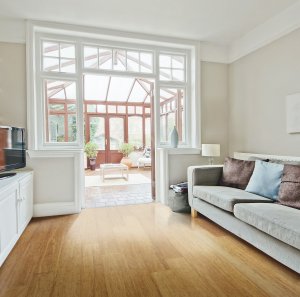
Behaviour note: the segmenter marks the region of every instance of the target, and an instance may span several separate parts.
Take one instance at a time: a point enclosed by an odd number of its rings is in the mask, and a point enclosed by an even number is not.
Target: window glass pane
[[[184,71],[182,70],[174,70],[173,68],[172,73],[172,79],[178,81],[184,81]]]
[[[183,56],[172,56],[172,68],[183,69],[184,69],[184,60],[185,60]]]
[[[113,117],[109,118],[109,122],[110,140],[110,149],[113,150],[117,150],[119,149],[121,144],[124,143],[124,120],[125,119],[116,117],[112,118]]]
[[[164,68],[160,69],[160,80],[166,81],[167,80],[171,80],[171,69],[167,69]]]
[[[68,104],[67,108],[69,112],[75,112],[76,110],[76,104]]]
[[[144,102],[146,103],[150,103],[151,100],[149,95],[148,94]]]
[[[153,71],[153,55],[149,53],[141,53],[140,56],[141,72],[150,73]]]
[[[146,114],[150,114],[151,110],[150,108],[145,108],[145,112]]]
[[[59,45],[58,43],[50,42],[43,42],[43,54],[44,56],[53,57],[59,57]]]
[[[72,100],[76,100],[76,86],[75,82],[65,82],[65,86],[64,90],[65,94],[65,99]]]
[[[87,68],[97,68],[98,66],[98,51],[97,47],[89,47],[85,46],[84,49],[84,67]]]
[[[107,97],[107,101],[120,102],[126,102],[134,81],[134,78],[126,77],[111,77],[110,82],[109,89]]]
[[[61,58],[68,58],[75,59],[75,45],[73,44],[65,44],[61,43],[60,46],[60,54]]]
[[[84,75],[84,100],[90,100],[105,101],[106,99],[107,91],[109,84],[110,78],[109,76],[95,75]]]
[[[111,49],[103,48],[99,48],[99,67],[100,69],[104,69],[111,70],[112,68],[112,51]]]
[[[108,113],[116,113],[116,106],[112,105],[109,105],[108,108]]]
[[[107,105],[99,104],[97,106],[97,112],[100,113],[106,113],[106,106]]]
[[[135,149],[139,149],[143,147],[143,132],[142,117],[134,116],[130,116],[132,117],[128,117],[128,142],[133,145],[134,145]]]
[[[161,138],[161,142],[170,142],[169,136],[175,125],[178,132],[179,138],[179,142],[185,142],[185,132],[186,134],[185,127],[186,127],[185,120],[186,120],[185,115],[185,93],[183,88],[161,88],[160,93],[160,105],[161,119],[160,124]]]
[[[67,81],[45,80],[46,108],[46,116],[48,119],[48,124],[46,128],[46,142],[75,142],[77,138],[77,129],[76,98],[76,83],[71,81]],[[65,111],[64,104],[57,104],[57,100],[68,100],[69,104],[68,103],[67,108]]]
[[[64,115],[49,115],[49,142],[65,142],[65,130],[64,119]]]
[[[126,113],[126,106],[118,106],[118,113]]]
[[[167,141],[167,137],[166,122],[166,117],[165,115],[161,115],[160,118],[160,141],[164,143],[165,142]]]
[[[167,140],[170,141],[170,135],[173,130],[174,126],[176,126],[175,119],[175,113],[173,112],[171,112],[167,114],[167,132],[165,133],[167,133],[166,137],[167,135]]]
[[[60,59],[56,58],[45,57],[43,60],[43,69],[44,71],[55,72],[59,72],[59,60]]]
[[[143,107],[139,106],[136,106],[136,114],[143,114]]]
[[[47,97],[51,99],[57,99],[72,100],[76,100],[76,83],[71,81],[61,81],[47,80],[46,83]]]
[[[87,107],[87,112],[94,113],[96,112],[96,104],[88,104]]]
[[[126,51],[122,50],[115,50],[114,48],[113,53],[113,70],[125,71],[126,69]]]
[[[70,73],[74,73],[76,72],[75,65],[75,59],[61,59],[60,61],[61,65],[60,66],[60,70],[61,72]]]
[[[77,132],[76,115],[70,114],[72,115],[68,115],[68,141],[71,142],[76,142]]]
[[[127,51],[127,70],[130,71],[139,72],[139,62],[140,64],[139,57],[139,52]]]
[[[145,120],[145,146],[147,147],[151,147],[151,118],[147,117]]]
[[[128,114],[135,114],[135,110],[134,106],[128,106]]]
[[[90,141],[96,143],[98,147],[99,150],[105,150],[105,121],[103,117],[90,117]]]
[[[52,111],[63,111],[64,109],[64,104],[49,104],[49,109]]]
[[[162,67],[171,68],[171,56],[167,55],[160,55],[159,60],[159,66]]]

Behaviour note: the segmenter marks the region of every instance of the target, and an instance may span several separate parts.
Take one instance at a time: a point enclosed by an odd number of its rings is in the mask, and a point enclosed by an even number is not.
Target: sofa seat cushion
[[[239,219],[276,238],[300,250],[300,210],[292,208],[275,203],[271,204],[261,203],[237,204],[234,207],[234,215]]]
[[[240,189],[233,188],[221,186],[193,186],[193,196],[203,200],[220,208],[233,213],[233,208],[236,203],[243,203],[264,202],[272,202],[272,200],[255,194],[250,193]]]

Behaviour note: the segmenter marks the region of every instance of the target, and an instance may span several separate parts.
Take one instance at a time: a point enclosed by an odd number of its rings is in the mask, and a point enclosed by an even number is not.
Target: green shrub
[[[89,142],[85,144],[85,146],[84,151],[89,159],[92,158],[96,158],[98,153],[98,147],[96,143],[92,142]]]
[[[124,143],[120,146],[119,151],[120,152],[122,153],[124,157],[128,157],[129,154],[134,151],[134,146],[132,144],[128,143]]]

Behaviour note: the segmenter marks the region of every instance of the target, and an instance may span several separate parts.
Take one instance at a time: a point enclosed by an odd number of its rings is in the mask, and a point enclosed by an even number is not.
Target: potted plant
[[[98,152],[98,147],[96,143],[92,142],[87,142],[89,143],[86,143],[84,151],[85,152],[87,157],[89,160],[90,168],[91,170],[95,170],[96,163],[96,159]]]
[[[124,143],[120,146],[119,151],[119,152],[123,154],[123,159],[122,157],[121,163],[128,166],[128,168],[131,168],[132,164],[132,160],[129,158],[129,154],[134,151],[134,146],[132,144],[128,143]]]

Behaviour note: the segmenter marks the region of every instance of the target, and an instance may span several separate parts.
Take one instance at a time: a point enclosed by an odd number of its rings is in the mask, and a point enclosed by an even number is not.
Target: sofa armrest
[[[206,165],[202,166],[192,166],[188,167],[188,193],[189,203],[192,208],[192,204],[193,199],[193,188],[195,185],[199,185],[216,186],[222,174],[223,169],[223,165]]]

